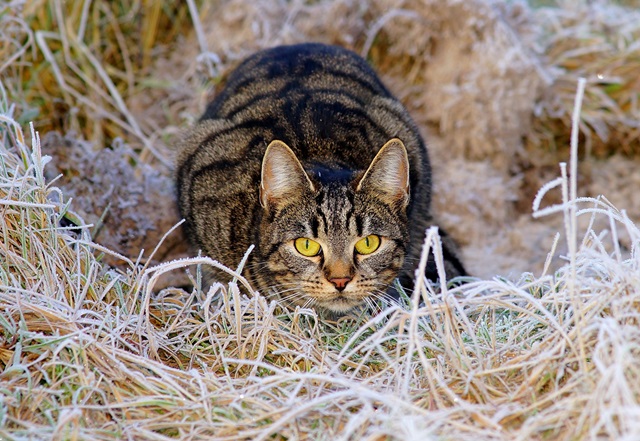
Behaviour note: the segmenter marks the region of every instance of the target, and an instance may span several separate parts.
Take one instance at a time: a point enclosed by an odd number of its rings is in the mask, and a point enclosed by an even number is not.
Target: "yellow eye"
[[[359,240],[355,245],[356,252],[362,255],[366,255],[372,253],[378,249],[380,245],[380,237],[376,235],[369,235]]]
[[[294,241],[295,248],[298,252],[304,256],[308,257],[312,257],[318,255],[321,249],[321,247],[319,243],[311,239],[307,238],[299,238]]]

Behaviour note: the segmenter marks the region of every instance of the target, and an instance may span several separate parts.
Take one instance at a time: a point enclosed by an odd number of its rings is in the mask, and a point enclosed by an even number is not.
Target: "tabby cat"
[[[426,147],[406,109],[388,91],[367,63],[356,54],[338,47],[310,43],[268,49],[252,55],[231,73],[224,88],[208,106],[200,121],[178,147],[177,180],[179,207],[186,222],[186,234],[196,248],[230,267],[236,267],[251,244],[256,246],[243,272],[261,293],[275,293],[289,303],[340,314],[387,293],[395,277],[410,287],[427,227],[434,223],[430,214],[431,173]],[[449,239],[445,239],[445,259],[449,277],[466,273]],[[434,281],[438,278],[432,261],[425,274]]]

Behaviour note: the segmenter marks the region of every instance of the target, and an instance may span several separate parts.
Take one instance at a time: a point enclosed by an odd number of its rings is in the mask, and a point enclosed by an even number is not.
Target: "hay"
[[[565,1],[562,8],[541,8],[535,12],[535,19],[539,26],[539,45],[554,81],[545,92],[537,107],[538,116],[530,136],[531,148],[535,150],[546,149],[563,152],[569,138],[571,124],[570,120],[575,83],[578,77],[585,77],[588,81],[582,116],[581,132],[585,137],[585,156],[607,157],[615,153],[636,156],[640,153],[640,108],[638,102],[640,95],[640,43],[640,4],[635,3],[635,7],[623,7],[603,1],[597,1],[590,4],[575,4]]]
[[[156,127],[149,127],[127,102],[128,98],[141,94],[152,95],[169,86],[154,81],[154,59],[164,54],[167,47],[192,26],[186,3],[137,1],[125,2],[100,0],[93,2],[66,2],[59,0],[18,1],[3,7],[2,23],[10,34],[3,37],[14,44],[4,47],[7,61],[0,68],[7,80],[5,86],[29,112],[31,118],[37,117],[39,129],[45,133],[51,130],[71,131],[97,145],[110,145],[117,137],[125,137],[143,151],[143,156],[152,156],[168,165],[166,152],[158,149],[155,138],[163,132]]]
[[[3,43],[0,47],[0,201],[2,237],[0,253],[0,439],[449,439],[454,440],[632,439],[640,430],[639,230],[626,213],[603,198],[571,198],[577,183],[549,168],[544,176],[559,186],[545,193],[537,214],[560,213],[532,221],[529,213],[537,181],[528,182],[531,198],[524,200],[522,170],[542,171],[525,149],[550,136],[566,139],[579,69],[566,69],[560,81],[542,53],[569,44],[553,36],[558,30],[540,31],[540,17],[580,18],[586,9],[563,7],[533,10],[520,3],[407,1],[325,2],[234,1],[217,3],[210,12],[201,6],[194,36],[187,11],[192,1],[173,11],[157,2],[136,2],[126,10],[167,32],[106,20],[119,2],[94,1],[83,16],[86,3],[53,1],[9,4],[0,15]],[[179,242],[171,228],[178,220],[170,207],[169,146],[179,127],[198,117],[212,87],[243,56],[259,47],[309,39],[338,43],[366,53],[427,132],[436,171],[435,205],[441,218],[465,244],[465,254],[475,274],[490,276],[457,288],[440,290],[418,279],[415,289],[400,305],[379,304],[379,314],[359,313],[336,322],[321,320],[312,309],[289,311],[251,291],[242,279],[201,291],[201,268],[218,263],[202,257],[157,263],[170,241]],[[618,157],[593,169],[594,184],[580,187],[596,193],[606,181],[611,200],[637,214],[637,195],[627,188],[635,165]],[[624,103],[632,99],[633,89],[615,95],[618,103],[603,110],[593,102],[599,83],[587,82],[582,130],[597,126],[600,110],[611,137],[636,130],[626,122],[635,110]],[[533,123],[527,110],[551,97],[561,99],[564,112],[560,116],[543,111]],[[624,16],[595,2],[591,10],[605,11],[585,23],[591,32],[600,18]],[[161,288],[185,276],[196,288]],[[21,129],[33,118],[44,142],[31,129],[26,140]],[[439,248],[437,233],[430,229],[425,247]],[[607,52],[572,65],[595,66]],[[43,134],[54,127],[69,133],[63,137]],[[457,64],[446,53],[469,54]],[[636,55],[622,39],[624,57]],[[77,229],[62,218],[90,224]],[[64,44],[77,60],[68,64]],[[511,278],[493,276],[511,270]]]
[[[463,287],[439,292],[418,279],[411,305],[381,305],[380,315],[344,318],[338,324],[320,320],[312,310],[285,311],[259,295],[244,291],[242,278],[228,286],[214,285],[208,292],[168,289],[153,295],[156,275],[188,266],[217,265],[209,259],[199,258],[144,268],[129,262],[129,272],[113,271],[101,263],[98,253],[108,251],[90,241],[86,227],[79,235],[57,225],[67,207],[63,193],[43,180],[45,163],[36,134],[28,147],[16,122],[4,116],[2,130],[0,200],[3,212],[3,239],[0,273],[1,346],[2,436],[6,438],[155,439],[472,439],[479,440],[609,438],[622,439],[637,432],[640,364],[639,256],[640,231],[624,214],[602,202],[582,199],[578,215],[604,216],[612,221],[610,234],[589,230],[566,266],[556,273],[536,277],[525,273],[517,283],[499,279],[472,282]],[[626,257],[615,241],[617,228],[626,229],[633,239],[634,253]],[[435,229],[426,238],[426,247],[439,245]],[[571,202],[557,208],[565,213],[571,229]]]

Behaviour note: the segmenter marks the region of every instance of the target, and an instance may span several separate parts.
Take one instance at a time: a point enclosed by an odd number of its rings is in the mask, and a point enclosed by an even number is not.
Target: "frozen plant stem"
[[[586,83],[586,78],[579,78],[577,90],[574,103],[574,108],[572,118],[572,125],[570,149],[570,210],[571,230],[568,236],[568,245],[570,253],[571,263],[572,279],[575,280],[576,274],[576,269],[577,227],[576,205],[577,197],[577,183],[578,145],[579,127],[580,111]]]
[[[580,293],[576,290],[577,274],[576,264],[577,250],[577,176],[578,150],[578,142],[580,113],[586,82],[586,78],[579,78],[576,93],[572,118],[572,125],[570,151],[569,201],[568,202],[569,216],[564,215],[566,220],[568,218],[567,232],[567,242],[570,258],[570,264],[571,276],[569,279],[569,289],[570,297],[574,307],[575,315],[575,322],[576,326],[583,322],[584,318],[582,304],[580,300]],[[582,334],[578,334],[579,338],[580,363],[583,370],[586,371],[586,355],[585,344]],[[563,197],[567,207],[566,195],[566,191],[563,187]],[[563,178],[566,178],[566,169],[563,169]]]

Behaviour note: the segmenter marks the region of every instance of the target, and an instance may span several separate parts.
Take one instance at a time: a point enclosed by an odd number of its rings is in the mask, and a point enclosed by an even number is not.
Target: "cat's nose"
[[[350,277],[342,277],[338,278],[332,278],[328,280],[335,286],[338,291],[343,291],[346,287],[346,285],[353,279]]]

